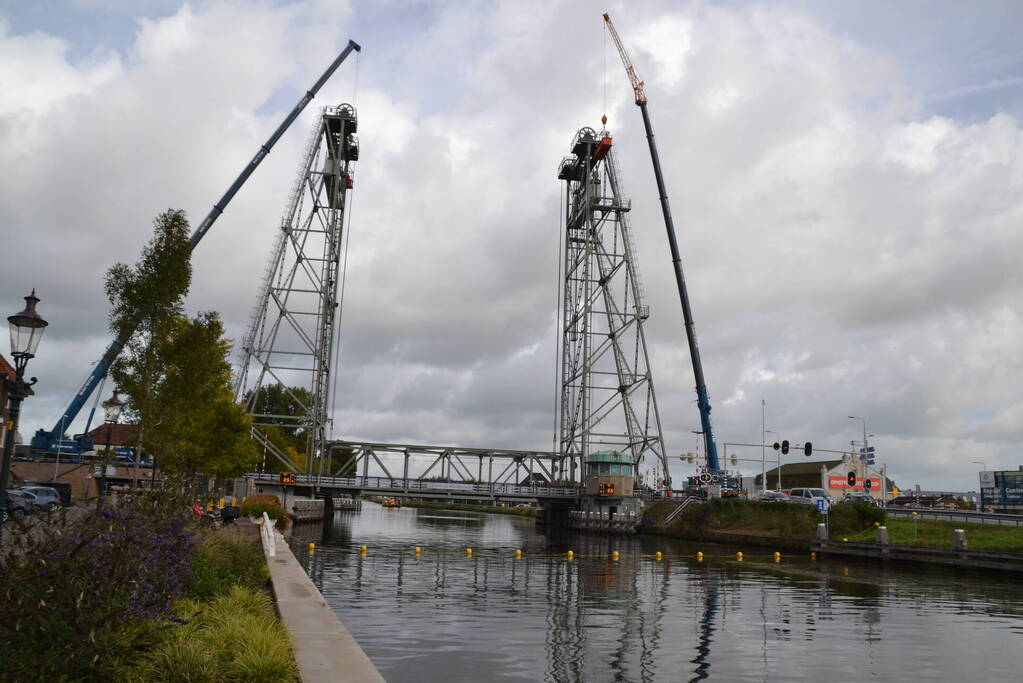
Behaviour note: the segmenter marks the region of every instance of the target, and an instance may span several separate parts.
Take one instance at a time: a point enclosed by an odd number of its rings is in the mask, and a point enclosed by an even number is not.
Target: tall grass
[[[226,594],[205,603],[183,598],[176,606],[178,617],[187,623],[180,626],[137,667],[123,673],[121,679],[129,683],[155,682],[162,683],[225,683],[234,682],[271,683],[296,681],[298,677],[287,632],[274,614],[272,600],[265,594],[244,586],[235,586]]]

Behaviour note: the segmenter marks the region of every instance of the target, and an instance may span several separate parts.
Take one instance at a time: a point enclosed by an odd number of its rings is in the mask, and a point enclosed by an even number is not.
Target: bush
[[[185,589],[185,596],[196,599],[210,599],[229,592],[233,586],[241,586],[257,590],[264,588],[269,577],[259,540],[245,537],[235,529],[223,529],[207,534],[197,548],[192,559],[193,579]]]
[[[119,679],[130,682],[166,682],[231,681],[261,683],[297,680],[297,669],[293,659],[287,632],[275,616],[272,601],[262,592],[237,585],[227,595],[223,595],[206,604],[185,600],[180,601],[177,611],[183,623],[134,670],[120,672]]]
[[[884,524],[887,518],[887,514],[885,510],[869,503],[863,502],[847,502],[834,505],[830,508],[829,516],[830,531],[832,535],[850,535],[858,533],[872,526],[876,523]]]
[[[282,527],[287,523],[288,516],[285,510],[279,503],[273,502],[256,502],[246,501],[241,510],[243,516],[261,518],[264,511],[272,521],[273,519],[276,526]]]
[[[161,620],[192,576],[190,557],[195,541],[189,528],[186,501],[173,493],[157,491],[138,496],[123,507],[105,507],[100,514],[62,515],[45,523],[16,528],[6,524],[5,535],[12,534],[0,560],[0,651],[18,654],[5,659],[0,677],[9,680],[104,679],[106,669],[120,659],[131,657],[138,648],[148,646],[159,634]]]

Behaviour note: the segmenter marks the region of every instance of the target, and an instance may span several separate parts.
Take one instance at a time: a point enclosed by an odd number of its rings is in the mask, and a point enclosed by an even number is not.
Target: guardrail
[[[689,505],[695,502],[703,502],[700,500],[693,496],[688,496],[681,500],[680,504],[670,513],[665,518],[662,525],[666,527],[670,525]]]
[[[526,486],[488,483],[484,484],[453,482],[436,482],[397,478],[381,477],[336,477],[296,474],[294,483],[329,488],[366,490],[395,493],[429,492],[433,493],[476,494],[491,496],[509,496],[547,498],[577,498],[581,492],[581,488],[570,487]],[[244,476],[259,481],[280,483],[280,475],[273,473],[251,473]]]
[[[980,524],[988,524],[1012,526],[1023,526],[1023,515],[996,513],[990,513],[961,510],[944,510],[929,508],[897,508],[887,507],[886,511],[890,516],[901,517],[911,517],[915,511],[917,518],[953,521]]]

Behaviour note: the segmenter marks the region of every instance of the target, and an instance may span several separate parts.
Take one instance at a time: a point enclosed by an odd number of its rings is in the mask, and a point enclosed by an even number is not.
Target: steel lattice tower
[[[565,227],[563,247],[561,385],[560,426],[560,457],[571,466],[570,478],[576,479],[576,469],[591,452],[601,450],[630,451],[638,465],[646,454],[658,458],[667,477],[667,462],[643,327],[649,314],[635,260],[636,254],[627,215],[632,205],[624,196],[609,134],[586,127],[577,132],[572,144],[572,154],[561,161],[557,177],[565,182]]]
[[[237,401],[246,401],[255,425],[273,425],[299,429],[306,437],[308,468],[311,472],[317,457],[325,454],[331,392],[332,359],[338,332],[337,325],[340,313],[338,298],[345,214],[351,195],[353,175],[352,163],[358,159],[357,116],[353,105],[324,106],[319,122],[313,128],[263,281],[262,288],[241,348],[241,360],[235,388]],[[278,382],[287,387],[297,386],[308,389],[311,400],[304,400],[292,391],[290,397],[300,406],[299,415],[272,415],[255,412],[255,399],[259,388]],[[297,469],[294,462],[254,428],[253,437],[290,469]]]

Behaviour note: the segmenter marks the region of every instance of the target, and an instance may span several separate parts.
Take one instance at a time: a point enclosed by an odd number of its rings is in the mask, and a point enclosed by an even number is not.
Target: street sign
[[[826,499],[821,498],[817,500],[817,507],[818,511],[822,514],[828,514],[829,505]]]

